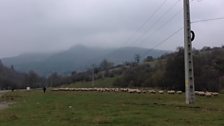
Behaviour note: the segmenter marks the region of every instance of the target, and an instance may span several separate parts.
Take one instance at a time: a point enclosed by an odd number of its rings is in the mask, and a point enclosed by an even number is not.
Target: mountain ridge
[[[134,56],[138,53],[141,57],[150,56],[157,57],[165,53],[169,52],[170,51],[158,50],[152,50],[144,48],[136,47],[131,47],[111,48],[107,48],[109,49],[103,48],[89,47],[81,45],[77,45],[72,47],[67,50],[62,51],[54,53],[33,53],[25,54],[8,58],[3,58],[2,60],[3,64],[9,66],[13,65],[16,70],[23,72],[27,72],[31,70],[32,70],[42,75],[48,75],[54,72],[56,72],[62,74],[68,74],[75,70],[76,71],[81,71],[85,70],[91,66],[93,64],[98,64],[104,59],[106,59],[116,64],[120,64],[129,61],[129,62],[134,60]]]

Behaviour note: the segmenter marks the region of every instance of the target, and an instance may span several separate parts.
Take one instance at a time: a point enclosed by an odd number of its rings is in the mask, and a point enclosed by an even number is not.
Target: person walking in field
[[[44,85],[43,90],[44,94],[46,91],[46,87]]]

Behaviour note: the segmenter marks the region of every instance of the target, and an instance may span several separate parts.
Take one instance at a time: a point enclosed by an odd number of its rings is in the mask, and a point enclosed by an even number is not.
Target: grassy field
[[[0,111],[0,126],[73,126],[96,126],[100,125],[105,126],[175,126],[173,125],[182,126],[224,126],[224,96],[222,95],[210,98],[198,97],[195,105],[188,106],[184,104],[184,95],[167,95],[139,94],[117,93],[108,93],[86,92],[54,92],[48,91],[45,95],[40,91],[34,91],[26,92],[19,91],[5,94],[6,95],[1,96],[1,100],[6,100],[10,102],[15,102],[9,108]]]

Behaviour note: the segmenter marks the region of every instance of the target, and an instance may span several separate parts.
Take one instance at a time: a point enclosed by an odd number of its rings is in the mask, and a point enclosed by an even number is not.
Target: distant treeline
[[[19,89],[29,87],[35,88],[48,87],[56,87],[61,85],[68,84],[80,81],[91,81],[94,74],[94,79],[101,79],[105,77],[112,77],[116,75],[121,75],[121,73],[118,73],[114,69],[112,73],[110,70],[121,66],[119,65],[115,66],[110,62],[106,60],[104,60],[97,66],[94,65],[90,68],[83,72],[78,72],[74,71],[69,75],[61,75],[57,73],[56,72],[47,77],[43,77],[38,75],[35,71],[31,71],[27,73],[22,73],[15,70],[13,66],[9,68],[3,65],[3,64],[0,59],[0,89]],[[122,70],[117,71],[121,72]]]
[[[93,74],[95,80],[99,79],[103,79],[105,77],[115,77],[117,78],[114,83],[114,87],[149,87],[154,88],[165,89],[184,90],[184,49],[180,47],[176,52],[171,53],[163,55],[158,58],[154,58],[149,56],[143,59],[137,54],[133,57],[133,62],[126,62],[120,65],[115,65],[111,62],[104,60],[98,65],[94,65],[90,67],[90,68],[83,72],[78,72],[74,71],[69,75],[61,75],[54,73],[47,77],[42,77],[37,74],[33,71],[31,71],[28,73],[21,73],[14,70],[13,66],[10,68],[5,67],[0,60],[0,89],[7,89],[24,88],[28,86],[34,88],[46,86],[49,87],[54,87],[58,86],[72,83],[80,81],[91,81],[93,78]],[[224,47],[216,47],[212,48],[208,47],[204,47],[203,49],[199,50],[194,50],[194,64],[195,82],[195,86],[196,90],[213,91],[218,91],[224,88]]]
[[[12,68],[5,67],[2,63],[0,59],[0,89],[11,89],[24,88],[28,86],[31,86],[35,88],[40,87],[44,84],[43,83],[46,79],[37,75],[35,72],[31,71],[28,73],[22,73],[15,71],[13,66],[10,67]]]
[[[115,86],[126,87],[148,87],[164,89],[185,90],[184,61],[184,48],[178,48],[176,52],[164,55],[156,59],[151,60],[139,65],[135,65],[126,70],[122,76],[114,83]],[[224,47],[219,48],[217,47],[213,48],[207,47],[202,48],[204,49],[198,50],[194,50],[194,64],[195,86],[196,90],[211,91],[218,91],[224,88]]]

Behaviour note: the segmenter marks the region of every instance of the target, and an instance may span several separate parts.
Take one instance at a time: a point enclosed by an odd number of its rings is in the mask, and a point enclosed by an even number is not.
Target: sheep
[[[74,89],[72,88],[70,88],[66,90],[70,91],[74,91]]]
[[[138,89],[128,89],[128,93],[136,93],[140,94],[142,92]]]
[[[128,92],[128,89],[126,88],[121,88],[120,91],[123,92]]]
[[[195,95],[201,96],[205,96],[205,92],[201,91],[195,91]]]
[[[139,94],[141,93],[141,90],[137,89],[136,90],[135,92]]]
[[[135,89],[128,89],[128,93],[135,93]]]
[[[165,91],[161,90],[157,92],[160,94],[164,94],[164,92]]]
[[[30,87],[26,87],[26,90],[29,91],[30,91]]]
[[[207,97],[211,97],[212,95],[212,93],[210,92],[206,92],[205,95]]]
[[[175,91],[174,90],[170,90],[166,92],[169,94],[175,94]]]
[[[98,88],[98,91],[101,92],[105,92],[106,90],[102,88]]]
[[[217,92],[212,92],[213,97],[214,96],[218,96],[220,94]]]
[[[178,91],[175,93],[179,94],[182,94],[182,91]]]
[[[114,91],[115,92],[119,92],[121,90],[119,88],[115,88]]]
[[[156,94],[156,91],[154,90],[149,90],[148,92],[152,94]]]

